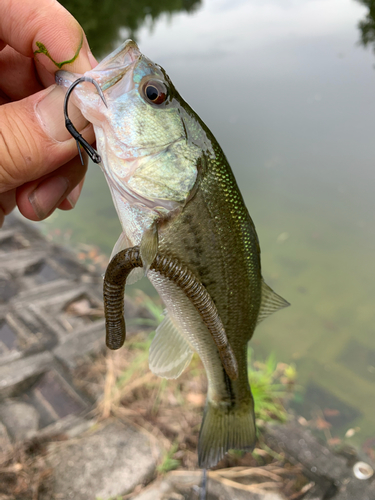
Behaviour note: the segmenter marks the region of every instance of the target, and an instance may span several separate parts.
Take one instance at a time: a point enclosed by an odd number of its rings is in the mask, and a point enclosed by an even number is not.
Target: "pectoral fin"
[[[157,253],[158,247],[158,234],[157,225],[155,221],[151,226],[144,231],[142,237],[140,247],[140,253],[143,264],[144,270],[144,274],[146,275]]]
[[[276,293],[262,280],[262,295],[260,308],[257,320],[257,324],[258,324],[270,315],[275,312],[290,305],[291,304],[282,297]]]
[[[193,350],[189,343],[174,324],[168,313],[156,330],[156,334],[150,346],[149,359],[149,366],[152,372],[157,375],[169,379],[177,379],[189,364],[193,354]]]

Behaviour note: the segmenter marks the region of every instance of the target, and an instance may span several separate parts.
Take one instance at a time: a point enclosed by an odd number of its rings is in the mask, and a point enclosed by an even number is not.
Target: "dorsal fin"
[[[258,324],[270,315],[278,310],[289,306],[291,304],[282,297],[276,293],[262,280],[262,286],[261,293],[262,295],[260,308],[257,320],[257,324]]]

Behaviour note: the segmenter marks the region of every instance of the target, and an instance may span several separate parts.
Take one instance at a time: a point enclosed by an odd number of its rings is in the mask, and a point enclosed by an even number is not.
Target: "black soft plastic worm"
[[[157,253],[150,270],[158,272],[179,286],[195,307],[209,331],[218,349],[221,360],[228,376],[234,381],[238,376],[238,368],[235,356],[226,336],[225,330],[213,301],[206,289],[192,273],[175,259]],[[135,267],[143,267],[139,246],[135,246],[121,251],[113,257],[107,268],[104,279],[103,291],[106,326],[106,346],[113,350],[119,349],[125,343],[126,331],[124,315],[124,292],[126,281],[130,273]]]

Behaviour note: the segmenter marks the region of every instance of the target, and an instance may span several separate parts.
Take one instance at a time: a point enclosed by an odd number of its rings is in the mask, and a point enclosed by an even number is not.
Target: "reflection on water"
[[[351,427],[349,442],[359,444],[375,436],[375,334],[375,269],[374,262],[375,240],[375,177],[373,139],[375,127],[375,77],[373,54],[359,47],[358,23],[366,17],[368,8],[355,0],[247,0],[204,0],[187,6],[199,5],[193,16],[182,10],[172,16],[160,14],[150,32],[148,24],[140,26],[145,10],[127,14],[124,7],[132,2],[102,3],[100,9],[113,8],[96,18],[82,7],[75,14],[90,33],[90,42],[99,52],[121,36],[121,26],[136,30],[141,51],[166,69],[179,91],[211,128],[229,159],[257,228],[261,244],[263,272],[267,282],[293,306],[262,322],[251,344],[260,357],[274,350],[277,359],[296,363],[300,384],[306,389],[302,399],[296,403],[305,416],[323,415],[333,436],[342,435]],[[91,166],[82,197],[72,213],[60,212],[51,218],[48,226],[72,231],[72,241],[98,245],[109,254],[121,230],[105,182],[98,167]]]
[[[130,38],[137,41],[137,32],[146,20],[152,25],[159,18],[161,14],[172,14],[182,11],[190,13],[195,11],[199,6],[202,0],[128,0],[119,2],[118,0],[107,0],[103,3],[96,0],[60,0],[60,3],[79,21],[87,36],[92,51],[97,58],[112,51],[114,42],[119,41],[120,37],[123,39]]]
[[[374,45],[375,50],[375,0],[357,0],[362,4],[368,7],[368,12],[364,19],[359,22],[358,26],[361,32],[361,41],[364,46],[370,45]]]

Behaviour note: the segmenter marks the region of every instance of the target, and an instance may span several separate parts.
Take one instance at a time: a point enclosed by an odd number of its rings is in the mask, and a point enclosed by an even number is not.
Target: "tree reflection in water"
[[[365,46],[372,45],[375,52],[375,0],[356,0],[360,3],[366,6],[369,10],[364,20],[359,22],[358,26],[361,32],[361,43]]]
[[[118,2],[118,0],[106,0],[105,2],[98,0],[60,0],[60,2],[79,22],[83,28],[87,36],[92,51],[96,57],[102,56],[112,51],[115,40],[121,41],[125,38],[137,39],[137,32],[144,23],[148,17],[153,22],[162,14],[166,13],[171,15],[181,11],[191,13],[197,10],[201,5],[201,0],[129,0]],[[121,36],[120,29],[122,28],[126,30],[126,36]]]

